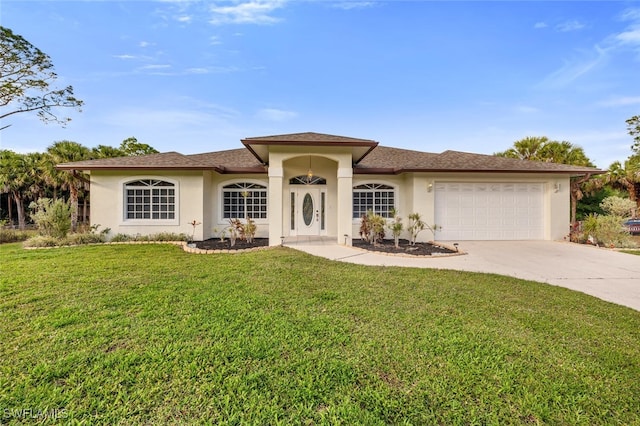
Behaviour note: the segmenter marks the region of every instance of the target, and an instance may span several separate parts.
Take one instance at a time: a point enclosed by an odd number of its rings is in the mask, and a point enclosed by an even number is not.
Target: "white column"
[[[337,227],[338,232],[337,239],[338,244],[345,244],[345,239],[348,246],[352,245],[352,214],[353,202],[352,197],[353,187],[352,183],[353,171],[350,161],[340,161],[337,173],[337,210],[338,214]]]
[[[276,246],[281,244],[281,236],[283,236],[283,199],[282,195],[283,191],[283,172],[282,161],[274,159],[276,164],[270,164],[268,171],[269,181],[268,198],[269,246]]]

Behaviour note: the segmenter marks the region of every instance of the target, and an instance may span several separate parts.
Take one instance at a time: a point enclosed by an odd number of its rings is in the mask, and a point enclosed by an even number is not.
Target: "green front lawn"
[[[34,421],[27,416],[96,424],[214,423],[219,424],[623,424],[640,424],[640,313],[565,289],[496,275],[444,271],[361,266],[329,261],[284,248],[240,254],[193,255],[169,245],[120,245],[26,251],[17,244],[0,245],[0,414],[3,422]]]

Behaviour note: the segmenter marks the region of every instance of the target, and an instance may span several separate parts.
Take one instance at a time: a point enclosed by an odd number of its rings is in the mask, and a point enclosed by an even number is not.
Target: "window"
[[[158,220],[171,220],[176,219],[175,185],[169,182],[153,179],[143,179],[129,182],[125,184],[125,220],[143,219]]]
[[[395,192],[394,188],[388,185],[380,184],[364,184],[353,187],[353,218],[358,219],[370,211],[385,218],[391,218],[391,212],[395,207]]]
[[[267,219],[267,191],[266,186],[250,183],[238,183],[230,184],[223,187],[223,218],[227,219],[232,218],[243,219],[247,216],[253,219]]]
[[[289,182],[292,185],[326,185],[326,179],[322,177],[316,176],[300,175],[302,176],[297,176],[290,179]]]

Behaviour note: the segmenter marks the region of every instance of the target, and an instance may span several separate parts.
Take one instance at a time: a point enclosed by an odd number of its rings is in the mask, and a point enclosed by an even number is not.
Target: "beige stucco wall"
[[[419,212],[426,223],[433,225],[435,216],[434,199],[436,182],[538,182],[544,183],[544,210],[545,240],[561,240],[567,235],[569,227],[569,177],[565,175],[466,173],[410,173],[399,175],[352,175],[351,156],[349,151],[329,153],[298,150],[270,153],[270,174],[220,174],[208,171],[151,171],[141,172],[95,171],[91,173],[91,223],[111,228],[111,236],[117,233],[146,235],[161,232],[192,233],[193,227],[188,223],[194,220],[202,223],[196,227],[194,238],[198,240],[217,237],[223,229],[228,228],[228,220],[222,218],[222,186],[236,182],[251,182],[266,186],[269,195],[268,219],[256,219],[257,237],[270,238],[272,246],[280,243],[280,237],[296,234],[290,230],[290,177],[307,174],[311,155],[311,167],[315,176],[326,178],[326,226],[322,234],[335,237],[339,243],[351,243],[351,238],[359,238],[360,220],[352,218],[352,187],[366,183],[381,183],[396,187],[396,205],[405,227],[408,223],[408,214]],[[178,214],[174,221],[124,221],[124,203],[123,184],[131,179],[166,179],[177,184]],[[430,232],[424,230],[418,237],[423,241],[434,239]],[[409,238],[405,231],[401,238]]]
[[[195,240],[202,239],[205,219],[203,213],[203,187],[204,183],[203,172],[198,171],[190,172],[155,171],[135,172],[111,171],[92,171],[91,176],[91,225],[100,225],[100,229],[110,228],[110,236],[120,233],[131,235],[148,235],[163,232],[184,233],[190,236],[194,229],[189,223],[194,220],[202,224],[196,226],[194,236]],[[173,220],[124,220],[124,191],[123,187],[126,182],[138,179],[159,179],[176,183],[177,211],[177,218]]]
[[[514,182],[543,183],[544,214],[545,240],[563,240],[568,233],[570,221],[569,177],[564,175],[519,174],[515,173],[504,174],[487,173],[409,173],[399,176],[369,175],[356,175],[353,180],[353,186],[368,183],[380,183],[394,186],[397,190],[396,206],[405,228],[408,224],[408,214],[419,213],[426,224],[435,225],[435,193],[434,187],[436,182]],[[433,234],[426,229],[417,236],[419,241],[433,240]],[[352,233],[355,239],[359,237],[360,220],[353,218]],[[405,230],[400,238],[408,238],[409,234]]]
[[[229,228],[229,220],[223,218],[222,201],[222,192],[224,186],[234,183],[247,182],[266,186],[268,191],[268,178],[263,174],[220,174],[213,172],[209,174],[208,185],[205,190],[207,200],[204,206],[205,216],[209,216],[208,225],[204,230],[204,239],[219,237],[222,231]],[[267,219],[254,219],[257,226],[256,238],[267,238],[269,231],[269,221],[270,215]],[[229,235],[227,231],[226,235]]]

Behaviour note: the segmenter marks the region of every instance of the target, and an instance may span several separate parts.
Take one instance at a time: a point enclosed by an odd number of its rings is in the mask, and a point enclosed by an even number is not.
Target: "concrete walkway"
[[[284,245],[318,256],[334,260],[365,265],[392,266],[459,270],[463,271],[493,273],[560,286],[581,292],[640,311],[640,256],[632,255],[595,247],[561,242],[539,241],[461,241],[458,248],[468,254],[449,257],[410,257],[385,255],[336,244],[335,239],[298,237],[286,240]]]

